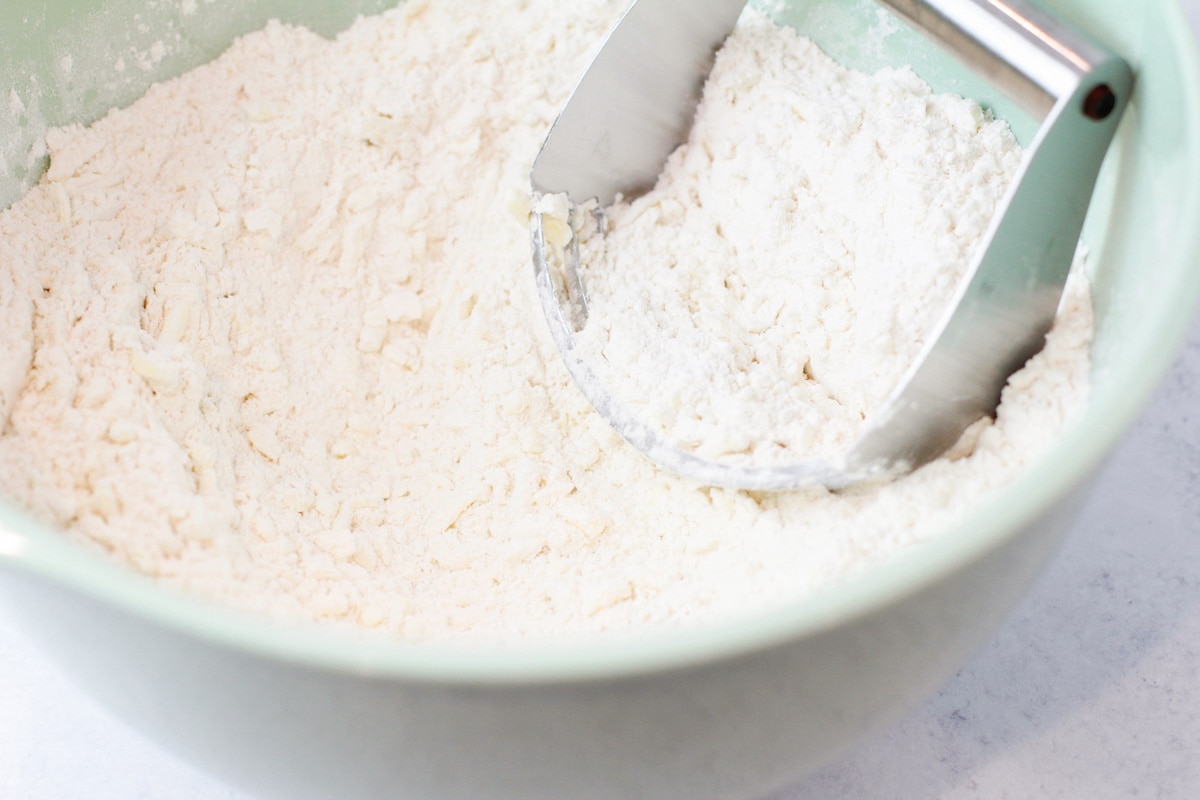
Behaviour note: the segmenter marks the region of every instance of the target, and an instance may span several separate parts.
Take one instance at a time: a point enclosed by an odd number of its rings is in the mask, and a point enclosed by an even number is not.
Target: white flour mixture
[[[241,40],[217,62],[153,88],[144,99],[90,127],[57,130],[49,138],[50,172],[0,223],[0,491],[73,538],[172,586],[253,612],[362,626],[406,638],[505,641],[690,625],[797,598],[923,541],[1017,473],[1085,400],[1092,315],[1084,281],[1075,280],[1047,349],[1011,382],[1000,415],[968,457],[942,461],[872,492],[757,495],[696,487],[656,469],[621,443],[572,386],[550,341],[532,286],[526,222],[509,211],[528,195],[528,168],[553,116],[623,2],[410,2],[393,13],[362,21],[333,42],[277,24]],[[747,185],[679,258],[689,281],[718,281],[781,331],[800,323],[810,369],[853,414],[872,403],[875,377],[839,360],[865,345],[864,365],[925,325],[925,304],[945,290],[929,273],[887,278],[896,313],[886,320],[852,304],[875,291],[837,259],[875,266],[933,240],[929,265],[938,274],[969,242],[994,191],[974,187],[1003,180],[1016,156],[992,145],[1004,136],[967,104],[930,97],[906,72],[868,78],[837,73],[856,90],[793,100],[834,142],[867,118],[862,103],[888,104],[922,136],[858,144],[864,158],[829,177],[844,202],[869,208],[890,236],[864,232],[856,213],[815,210],[823,191],[816,183],[783,206]],[[706,276],[716,254],[786,247],[791,223],[812,214],[828,229],[804,234],[803,244],[821,263],[794,271],[797,282],[828,275],[831,285],[797,285],[809,305],[772,307],[732,271]],[[804,65],[831,71],[804,41],[756,25],[735,46],[737,91]],[[711,121],[750,152],[774,141],[771,88],[749,111]],[[981,176],[956,174],[919,155],[932,146],[954,170],[981,157]],[[695,215],[686,191],[653,213]],[[891,200],[857,196],[893,180],[901,183]],[[808,326],[815,318],[827,325],[827,347]],[[678,168],[694,174],[695,149]]]
[[[948,304],[1020,162],[1021,151],[1005,124],[988,118],[975,102],[935,94],[908,69],[869,76],[843,69],[802,37],[755,14],[720,53],[688,142],[674,153],[654,191],[606,210],[604,237],[585,230],[581,258],[589,303],[589,322],[579,337],[580,353],[635,415],[686,448],[713,459],[747,463],[788,463],[811,457],[835,457],[850,449],[865,419],[900,381]]]

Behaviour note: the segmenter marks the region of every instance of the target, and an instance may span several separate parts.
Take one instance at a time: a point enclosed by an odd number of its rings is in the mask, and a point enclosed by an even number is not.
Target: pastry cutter
[[[530,215],[535,285],[553,338],[572,377],[594,407],[624,439],[661,466],[703,484],[759,491],[789,490],[820,484],[832,489],[906,473],[941,455],[975,422],[994,413],[1007,378],[1042,348],[1058,307],[1099,171],[1131,92],[1134,77],[1128,64],[1110,49],[1026,0],[879,0],[882,4],[938,43],[1041,122],[1024,159],[950,305],[907,374],[878,410],[866,419],[860,438],[837,459],[807,458],[777,466],[728,463],[699,457],[648,426],[615,398],[576,349],[574,336],[587,322],[586,288],[579,272],[577,236],[555,253],[541,212]],[[588,200],[603,206],[651,189],[669,154],[686,139],[704,81],[717,51],[743,12],[744,0],[636,0],[610,32],[556,120],[533,166],[531,181],[535,197],[565,193],[574,216]]]

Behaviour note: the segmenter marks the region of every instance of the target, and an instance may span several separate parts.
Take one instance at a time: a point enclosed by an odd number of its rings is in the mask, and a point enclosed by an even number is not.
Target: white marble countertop
[[[1200,798],[1200,320],[1160,394],[1111,461],[1066,546],[1046,576],[1009,622],[936,696],[811,777],[767,800],[963,800],[967,798]],[[194,770],[124,726],[63,678],[52,662],[32,647],[0,608],[0,800],[250,800],[249,796]],[[1200,31],[1200,0],[1184,0],[1195,30]]]

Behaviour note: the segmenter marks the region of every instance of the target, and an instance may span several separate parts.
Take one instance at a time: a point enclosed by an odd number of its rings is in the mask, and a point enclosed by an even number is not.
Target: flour
[[[528,169],[548,126],[595,45],[622,10],[623,2],[410,2],[390,13],[361,21],[333,42],[277,23],[240,40],[218,61],[151,89],[145,98],[86,129],[68,126],[47,136],[52,166],[42,182],[0,219],[0,491],[69,538],[182,591],[268,617],[321,621],[408,639],[509,642],[694,625],[794,600],[927,539],[1022,469],[1086,397],[1091,312],[1084,281],[1074,280],[1047,348],[1011,383],[998,416],[968,457],[936,462],[899,482],[868,491],[757,495],[700,487],[658,470],[622,443],[577,393],[549,338],[530,277],[527,222],[506,210],[528,195]],[[819,58],[806,44],[756,27],[765,61]],[[909,87],[913,114],[939,104],[900,73],[886,80]],[[826,371],[835,354],[812,347],[813,371]],[[961,124],[993,130],[975,111],[963,110]],[[841,114],[854,115],[863,95],[845,95]],[[888,224],[923,224],[917,210]],[[739,192],[752,216],[762,198]]]
[[[869,76],[842,68],[790,29],[781,31],[762,15],[750,13],[719,55],[688,142],[673,155],[653,192],[606,210],[606,235],[587,235],[581,261],[589,295],[589,322],[579,339],[581,351],[616,395],[639,417],[689,450],[726,462],[785,463],[809,457],[835,458],[849,450],[867,418],[905,374],[949,302],[1017,168],[1022,152],[1004,123],[990,119],[973,101],[933,93],[907,68]]]

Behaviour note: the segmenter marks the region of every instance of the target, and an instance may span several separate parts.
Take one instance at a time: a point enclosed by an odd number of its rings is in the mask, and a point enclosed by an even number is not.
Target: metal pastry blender
[[[834,489],[910,471],[944,453],[976,420],[994,413],[1007,378],[1042,348],[1056,312],[1100,168],[1133,87],[1130,65],[1107,48],[1025,0],[880,0],[995,86],[1042,123],[948,309],[912,367],[881,408],[866,420],[863,434],[839,460],[805,459],[778,466],[748,466],[716,462],[686,451],[641,421],[613,397],[575,348],[575,336],[587,319],[586,288],[578,271],[578,248],[569,245],[552,260],[541,214],[531,215],[534,278],[553,338],[572,377],[589,400],[623,438],[661,466],[704,484],[767,491],[821,484]],[[613,29],[569,99],[546,139],[530,176],[535,195],[567,194],[573,208],[593,199],[606,206],[619,195],[631,196],[652,187],[670,152],[685,140],[713,57],[743,11],[745,0],[637,0]],[[555,285],[552,262],[560,264],[568,298],[564,304]]]

